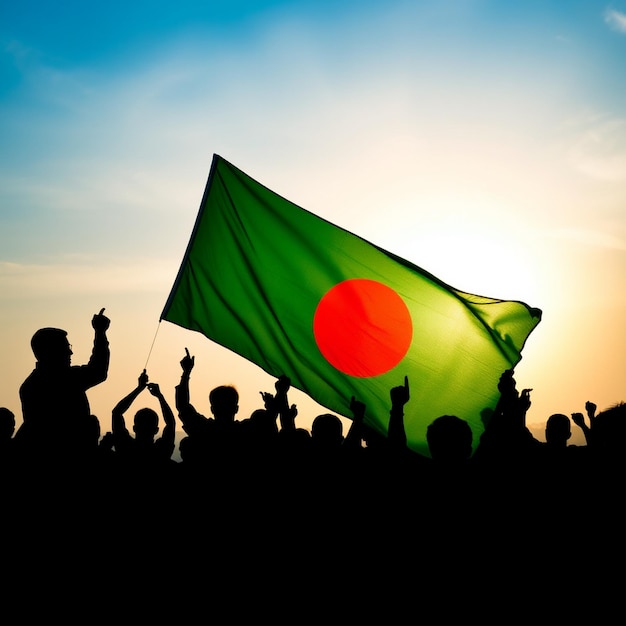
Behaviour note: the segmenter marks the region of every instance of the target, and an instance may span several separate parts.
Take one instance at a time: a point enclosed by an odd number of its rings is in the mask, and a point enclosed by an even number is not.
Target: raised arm
[[[92,387],[102,382],[107,379],[110,360],[110,351],[108,339],[106,334],[110,324],[109,318],[104,315],[104,308],[102,308],[99,313],[93,315],[91,322],[92,327],[94,330],[94,338],[91,356],[87,364],[80,367],[84,377],[86,388]]]
[[[587,401],[585,405],[586,414],[589,420],[589,424],[586,423],[583,414],[580,412],[572,413],[571,416],[572,420],[583,432],[587,446],[592,443],[593,435],[593,425],[597,406],[592,401]]]
[[[500,396],[497,405],[482,434],[474,456],[475,460],[492,460],[497,459],[511,464],[527,457],[525,456],[535,450],[538,443],[526,425],[526,416],[531,404],[530,394],[533,389],[523,389],[520,394],[517,389],[513,369],[503,371],[498,383],[498,389]]]
[[[589,422],[589,439],[587,442],[589,445],[590,441],[593,445],[593,437],[597,406],[594,402],[590,401],[586,401],[585,407],[587,415]]]
[[[195,357],[191,356],[187,348],[185,348],[185,355],[180,362],[182,370],[180,383],[175,388],[175,405],[184,431],[189,435],[197,433],[207,419],[198,413],[190,401],[189,384],[190,376],[195,363]]]
[[[180,362],[182,371],[180,383],[175,387],[175,400],[176,408],[180,416],[181,412],[185,412],[190,406],[189,379],[195,363],[195,357],[190,355],[188,348],[185,348],[185,355]]]
[[[409,384],[407,375],[405,376],[403,385],[392,388],[390,392],[391,404],[390,417],[388,429],[388,438],[391,445],[397,448],[407,448],[407,440],[404,423],[404,406],[410,398]]]
[[[278,430],[277,422],[278,414],[278,404],[276,396],[269,392],[260,391],[259,393],[263,399],[264,409],[260,411],[255,411],[256,419],[262,420],[263,424],[263,428],[265,432],[273,431],[277,432]]]
[[[165,425],[161,437],[165,445],[170,446],[173,450],[175,443],[175,433],[176,423],[174,413],[164,397],[157,383],[148,383],[147,386],[149,391],[159,402]]]
[[[359,449],[362,447],[363,435],[363,426],[365,415],[366,405],[352,396],[350,404],[350,409],[352,413],[352,420],[347,434],[342,445],[346,448],[353,449]]]
[[[148,377],[145,368],[139,376],[137,386],[128,394],[117,403],[112,412],[112,427],[113,435],[117,437],[121,434],[129,434],[128,430],[125,424],[124,416],[125,412],[129,409],[133,402],[146,387],[148,383]]]
[[[288,394],[291,384],[290,378],[284,375],[278,377],[275,383],[276,394],[274,395],[281,430],[285,430],[294,431],[296,428],[295,423],[295,419],[297,415],[297,408],[295,404],[289,405]]]

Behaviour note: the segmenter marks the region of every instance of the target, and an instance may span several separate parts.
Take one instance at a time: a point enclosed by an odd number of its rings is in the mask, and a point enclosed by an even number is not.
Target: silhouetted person
[[[586,444],[588,445],[592,444],[593,435],[592,434],[593,426],[596,415],[597,405],[590,401],[585,402],[585,408],[589,424],[586,423],[583,414],[580,412],[571,413],[572,420],[583,432]]]
[[[530,396],[531,389],[523,389],[520,393],[517,389],[513,369],[503,371],[497,386],[500,395],[497,404],[482,434],[473,459],[487,472],[486,479],[499,478],[501,482],[513,477],[524,479],[533,458],[537,442],[526,424],[526,414],[531,405]],[[506,475],[500,473],[505,471]]]
[[[107,432],[102,435],[100,421],[97,416],[92,414],[90,417],[90,438],[85,450],[85,461],[105,473],[115,459],[114,448],[114,438],[112,432]]]
[[[189,386],[190,375],[195,363],[195,358],[185,349],[186,354],[180,362],[182,373],[180,382],[175,389],[175,404],[183,429],[189,440],[185,444],[187,459],[192,459],[196,468],[221,466],[225,471],[224,477],[230,476],[229,471],[240,471],[242,458],[237,458],[245,456],[244,433],[240,422],[235,419],[239,409],[239,393],[233,385],[220,385],[210,390],[209,397],[210,409],[213,417],[208,417],[200,413],[190,401]],[[227,464],[228,470],[224,469]]]
[[[343,425],[340,419],[335,415],[328,413],[324,413],[315,417],[312,423],[311,435],[314,448],[322,454],[335,454],[339,452],[344,441],[343,432]]]
[[[408,377],[404,376],[404,384],[391,388],[390,393],[391,406],[388,425],[388,445],[395,456],[404,463],[408,460],[409,463],[419,463],[422,465],[430,465],[432,460],[408,448],[407,439],[404,421],[404,408],[410,399],[410,390]]]
[[[452,488],[456,491],[452,499],[465,495],[462,491],[468,484],[472,449],[473,434],[468,422],[454,415],[441,415],[428,425],[426,432],[426,437],[430,458],[408,448],[404,422],[404,407],[410,398],[408,377],[405,376],[404,384],[390,389],[391,406],[388,433],[390,445],[399,458],[405,459],[406,473],[410,481],[416,479],[426,481],[423,488],[432,487],[431,495],[439,496]],[[400,469],[404,469],[401,464]]]
[[[13,438],[16,426],[15,415],[11,410],[5,407],[0,407],[0,464],[3,468],[7,468],[11,466],[15,458],[16,450],[16,444]]]
[[[364,425],[366,409],[366,405],[352,396],[350,403],[350,408],[352,413],[352,417],[350,426],[344,440],[344,446],[349,449],[356,451],[363,449],[364,435]]]
[[[255,409],[246,420],[242,420],[243,434],[248,452],[255,457],[259,457],[254,461],[258,462],[272,456],[277,443],[279,429],[277,421],[280,413],[284,416],[287,409],[286,391],[289,387],[289,378],[281,377],[274,383],[278,393],[274,394],[267,392],[259,392],[263,400],[263,408]],[[279,393],[279,389],[286,384],[286,389]]]
[[[405,450],[407,446],[407,440],[404,423],[404,407],[410,398],[410,391],[408,378],[406,375],[404,379],[404,384],[394,387],[390,391],[390,397],[391,403],[390,416],[388,424],[388,438],[391,446],[399,452]]]
[[[473,434],[469,424],[464,420],[454,415],[442,415],[434,420],[427,428],[426,437],[431,457],[436,463],[462,470],[472,455]]]
[[[112,432],[116,455],[124,466],[139,470],[159,468],[166,468],[173,462],[172,457],[175,446],[175,418],[172,410],[163,395],[158,384],[149,382],[147,372],[143,370],[134,389],[117,403],[112,412]],[[160,438],[156,437],[159,431],[159,417],[156,411],[148,407],[141,408],[135,414],[133,420],[133,437],[126,426],[124,414],[145,388],[158,400],[165,425]]]
[[[280,430],[293,430],[296,428],[295,423],[295,419],[297,416],[297,405],[289,403],[288,392],[291,386],[291,381],[289,377],[282,375],[277,378],[275,385],[276,392],[273,399],[274,407],[279,416]],[[265,398],[265,394],[262,394]]]
[[[572,491],[571,495],[575,497],[575,492],[578,487],[577,482],[585,478],[587,472],[588,458],[588,451],[586,447],[570,444],[571,434],[571,420],[566,414],[556,413],[548,417],[545,428],[545,442],[537,442],[536,456],[539,462],[535,469],[544,474],[540,477],[552,495],[556,488],[563,493],[567,488]],[[547,483],[552,480],[552,485]]]
[[[591,427],[591,441],[589,448],[592,452],[594,461],[600,466],[616,472],[615,476],[621,481],[625,478],[623,472],[626,467],[626,402],[619,402],[595,415]]]
[[[585,498],[592,513],[592,521],[598,524],[595,534],[596,540],[592,542],[593,549],[613,554],[621,547],[623,534],[623,493],[626,482],[626,402],[619,402],[597,413],[591,427],[591,443],[588,447],[593,464],[591,485],[585,491]],[[604,549],[598,540],[606,542]]]
[[[554,520],[564,520],[569,516],[581,516],[581,494],[589,490],[588,463],[589,459],[587,447],[571,445],[571,419],[563,413],[556,413],[549,416],[545,426],[545,442],[535,438],[526,425],[526,414],[531,405],[530,395],[531,389],[525,389],[518,393],[512,370],[506,370],[501,377],[499,385],[501,397],[491,422],[484,432],[477,452],[483,483],[496,494],[492,499],[506,500],[509,506],[517,508],[525,513],[517,516],[520,523],[524,523],[525,515],[539,507],[545,514],[554,516]]]
[[[6,511],[11,511],[15,508],[24,506],[20,498],[31,498],[30,490],[24,488],[21,478],[23,468],[20,464],[21,458],[19,446],[14,436],[16,428],[15,413],[6,407],[0,407],[0,479],[2,483],[2,491],[3,505]]]
[[[289,377],[282,375],[277,378],[275,384],[276,394],[274,395],[273,402],[279,418],[279,427],[276,450],[279,456],[278,461],[282,476],[281,480],[296,483],[297,477],[301,472],[310,470],[312,448],[311,433],[307,429],[296,426],[296,419],[298,415],[297,405],[289,403],[288,394],[291,384]],[[263,394],[265,399],[269,394]]]
[[[58,328],[43,328],[36,331],[31,340],[31,346],[37,361],[33,371],[22,384],[19,391],[22,407],[23,423],[15,435],[31,460],[40,459],[44,461],[58,460],[63,461],[72,456],[90,441],[90,407],[86,391],[107,379],[110,357],[109,344],[106,333],[111,321],[105,316],[103,309],[92,317],[91,323],[94,333],[92,353],[86,365],[71,365],[72,348],[68,340],[66,331]]]
[[[556,413],[549,416],[545,429],[546,444],[554,449],[562,449],[566,448],[571,437],[571,425],[570,418],[564,414]]]

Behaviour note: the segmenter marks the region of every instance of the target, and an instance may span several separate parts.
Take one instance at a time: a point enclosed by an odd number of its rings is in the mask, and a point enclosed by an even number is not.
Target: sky
[[[38,327],[55,326],[67,330],[75,365],[88,361],[92,342],[91,316],[102,308],[110,319],[111,365],[107,381],[89,392],[92,410],[108,431],[112,406],[134,387],[144,366],[172,405],[185,347],[196,357],[190,392],[197,409],[208,415],[208,390],[219,384],[235,384],[240,391],[240,419],[261,406],[260,391],[273,391],[275,380],[254,365],[196,333],[159,320],[182,259],[199,208],[213,155],[218,154],[290,201],[418,265],[459,290],[496,298],[520,300],[543,311],[542,321],[528,339],[515,373],[519,388],[533,388],[527,421],[540,438],[549,414],[582,412],[588,399],[601,409],[626,399],[626,289],[626,2],[531,0],[516,4],[502,0],[409,1],[335,0],[126,2],[90,3],[24,0],[0,5],[0,402],[21,420],[18,387],[35,366],[29,340]],[[299,424],[306,427],[323,408],[293,389]],[[134,408],[157,402],[146,393]]]

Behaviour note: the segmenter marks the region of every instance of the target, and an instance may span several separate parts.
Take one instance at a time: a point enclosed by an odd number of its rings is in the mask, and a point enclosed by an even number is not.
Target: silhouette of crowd
[[[489,553],[494,568],[499,558],[518,560],[545,550],[556,563],[577,550],[570,541],[585,535],[580,551],[615,549],[614,537],[618,536],[625,462],[626,404],[620,403],[598,412],[595,404],[587,401],[583,412],[547,416],[544,442],[534,438],[525,421],[531,402],[529,389],[518,390],[512,369],[501,373],[498,404],[478,443],[463,416],[441,415],[427,429],[428,457],[408,448],[403,419],[410,406],[410,382],[407,378],[389,391],[389,425],[385,434],[367,424],[365,404],[352,397],[350,429],[332,412],[316,416],[309,430],[298,426],[298,408],[289,399],[290,379],[280,375],[271,391],[262,392],[258,409],[240,419],[238,390],[229,384],[210,388],[205,414],[190,399],[189,384],[196,359],[186,350],[180,362],[181,378],[175,389],[175,407],[170,407],[159,386],[143,370],[128,393],[112,409],[111,432],[101,433],[99,418],[91,412],[86,392],[107,380],[110,353],[107,332],[110,323],[103,309],[91,319],[94,335],[91,357],[85,365],[71,365],[72,347],[64,330],[44,327],[31,337],[36,366],[20,387],[22,423],[17,430],[15,414],[7,407],[0,408],[0,453],[6,505],[16,544],[40,556],[50,550],[66,559],[71,545],[75,559],[100,550],[100,559],[129,557],[157,566],[165,555],[183,567],[230,568],[245,562],[248,576],[273,576],[260,565],[267,559],[286,568],[322,568],[326,577],[339,576],[336,567],[375,562],[397,569],[397,559],[444,572],[450,562],[470,564]],[[160,409],[132,408],[146,389],[158,402]],[[583,431],[586,445],[570,445],[573,426]],[[174,459],[176,425],[185,433],[179,445],[180,461]],[[282,585],[283,570],[275,584]]]

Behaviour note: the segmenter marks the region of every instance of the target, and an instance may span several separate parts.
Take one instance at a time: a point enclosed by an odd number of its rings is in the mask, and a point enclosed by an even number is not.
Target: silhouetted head
[[[458,463],[469,459],[472,453],[473,433],[468,423],[457,416],[451,415],[444,415],[437,418],[428,426],[426,436],[429,449],[432,459],[445,463]]]
[[[71,360],[72,350],[67,338],[67,332],[61,329],[48,327],[37,330],[31,338],[31,348],[38,362],[53,364],[65,364],[69,365]]]
[[[625,458],[626,461],[626,454],[623,449],[626,444],[626,403],[621,402],[612,406],[597,414],[593,422],[592,433],[594,445],[600,449]]]
[[[182,462],[189,462],[193,460],[194,444],[193,440],[188,436],[182,438],[179,442],[179,452]]]
[[[85,433],[89,443],[97,446],[101,436],[101,428],[99,420],[97,416],[91,413],[86,421],[85,428]]]
[[[309,431],[304,428],[296,428],[292,430],[286,429],[278,430],[277,441],[282,447],[283,451],[289,453],[293,453],[297,454],[303,451],[309,451],[311,444],[311,435]]]
[[[15,421],[15,416],[12,411],[5,407],[0,407],[0,440],[4,441],[11,438],[14,433],[16,424]]]
[[[159,420],[158,415],[152,408],[142,408],[137,411],[134,417],[133,431],[135,432],[137,439],[146,440],[153,440],[159,429],[158,422]]]
[[[227,421],[234,421],[235,416],[239,409],[238,403],[239,399],[238,392],[234,386],[230,385],[223,385],[213,388],[209,395],[209,399],[211,410],[216,420],[224,422]]]
[[[278,428],[276,420],[269,416],[267,410],[259,408],[254,410],[246,421],[249,434],[254,437],[272,437],[277,434]]]
[[[264,409],[255,409],[250,415],[249,420],[255,424],[259,424],[265,421],[264,419],[268,412]]]
[[[552,446],[563,447],[567,446],[567,442],[571,436],[571,424],[570,419],[566,414],[551,414],[546,422],[545,433],[546,442]]]
[[[210,462],[214,459],[209,455],[207,456],[205,447],[201,439],[200,443],[196,437],[184,436],[179,442],[179,452],[182,462],[187,466],[199,466],[204,465],[207,461]]]
[[[325,447],[331,448],[340,446],[343,441],[343,425],[340,419],[335,415],[327,413],[319,415],[313,420],[311,432],[312,441],[316,444],[320,444]]]

